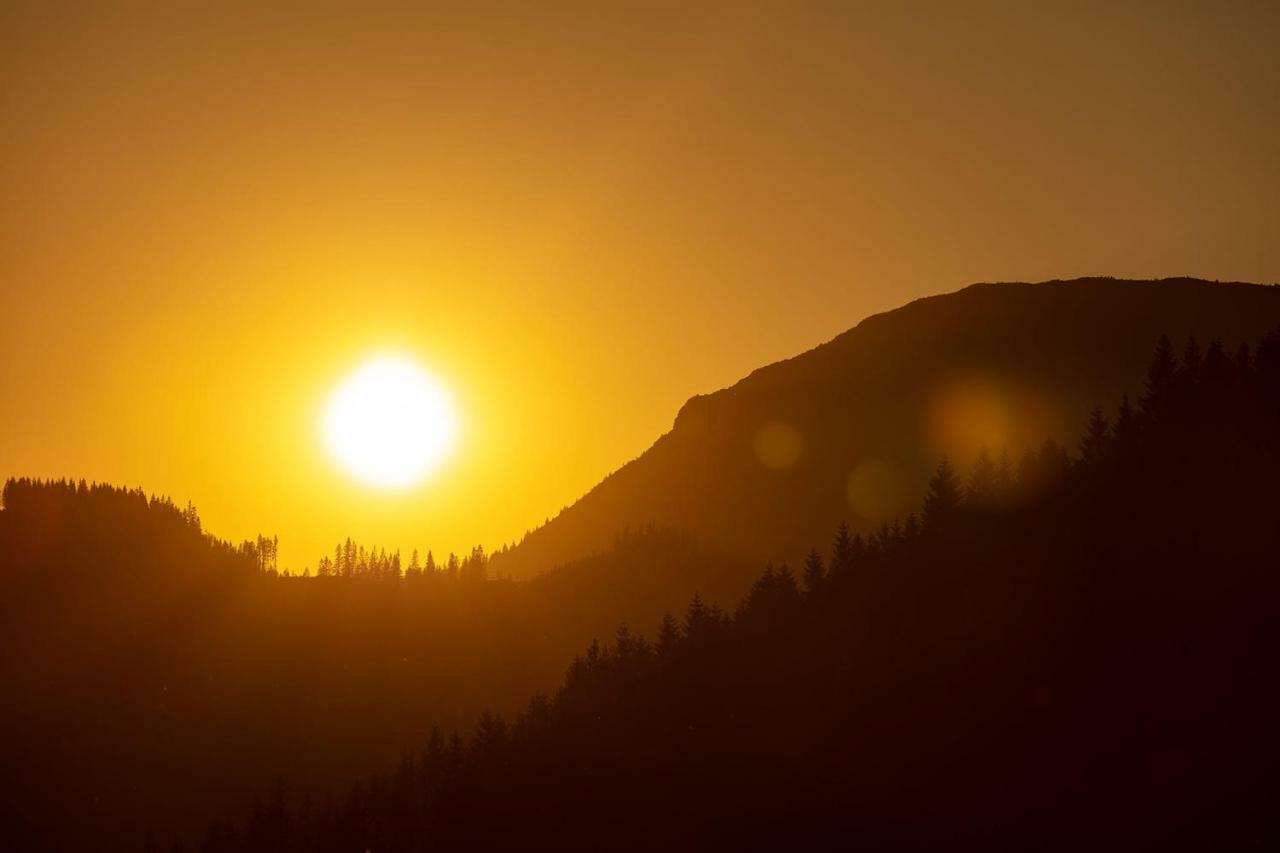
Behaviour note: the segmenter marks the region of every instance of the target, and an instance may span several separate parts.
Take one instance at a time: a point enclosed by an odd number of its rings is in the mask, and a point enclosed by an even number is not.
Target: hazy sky
[[[500,7],[294,4],[271,13],[258,2],[190,13],[134,6],[128,11],[8,2],[0,19],[0,474],[103,479],[195,501],[211,531],[230,539],[279,532],[283,562],[300,568],[346,535],[395,548],[494,546],[543,521],[665,431],[683,400],[828,339],[870,313],[979,280],[1023,280],[1096,274],[1280,280],[1280,7],[1273,3],[731,4],[720,6],[597,3]],[[463,423],[459,450],[433,480],[407,493],[385,495],[352,482],[325,457],[315,423],[327,392],[369,353],[413,352],[454,390]]]

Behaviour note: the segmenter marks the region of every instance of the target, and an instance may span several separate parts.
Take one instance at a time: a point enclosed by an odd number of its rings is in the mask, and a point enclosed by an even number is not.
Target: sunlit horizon
[[[1271,33],[1262,10],[1187,8],[1156,15],[1137,8],[973,10],[862,5],[811,14],[783,7],[707,6],[667,18],[634,8],[584,16],[569,8],[368,11],[180,8],[86,13],[35,3],[8,16],[3,74],[4,251],[0,314],[16,319],[0,342],[5,395],[41,403],[10,408],[0,427],[0,465],[6,474],[128,483],[198,505],[211,530],[233,539],[279,533],[284,564],[306,566],[343,537],[452,551],[517,540],[662,436],[688,398],[729,386],[762,365],[800,354],[880,311],[979,281],[1033,281],[1098,274],[1143,278],[1178,275],[1265,282],[1280,277],[1280,242],[1263,238],[1280,219],[1269,140],[1277,137]],[[315,440],[315,405],[370,351],[408,351],[448,381],[468,424],[447,464],[409,491],[379,492],[351,479]]]

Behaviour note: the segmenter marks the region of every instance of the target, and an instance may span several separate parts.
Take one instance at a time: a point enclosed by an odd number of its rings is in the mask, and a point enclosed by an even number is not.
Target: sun
[[[404,489],[422,481],[444,462],[454,443],[458,423],[451,400],[444,386],[410,357],[388,356],[370,359],[342,381],[329,398],[322,419],[323,440],[332,457],[345,471],[367,484],[382,489]]]

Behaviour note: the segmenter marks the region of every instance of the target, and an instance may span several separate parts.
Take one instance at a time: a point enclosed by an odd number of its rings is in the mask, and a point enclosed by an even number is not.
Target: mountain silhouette
[[[1250,709],[1236,744],[1227,750],[1157,741],[1128,757],[1115,802],[1146,773],[1199,765],[1203,780],[1233,774],[1231,796],[1257,816],[1258,761],[1213,763],[1240,753],[1275,715],[1257,657],[1274,645],[1267,610],[1280,391],[1280,288],[1189,280],[978,285],[873,318],[805,355],[757,371],[732,389],[693,399],[670,433],[517,548],[401,565],[400,557],[346,540],[312,577],[279,573],[274,539],[233,544],[205,533],[194,508],[111,485],[12,479],[0,491],[0,679],[21,701],[0,705],[17,790],[0,810],[14,849],[139,849],[147,832],[157,839],[190,838],[215,815],[248,811],[247,847],[237,843],[198,849],[416,849],[384,844],[364,816],[403,832],[436,834],[493,823],[491,779],[516,778],[502,720],[550,701],[563,726],[555,741],[528,740],[583,790],[547,786],[536,767],[520,809],[500,807],[507,821],[614,791],[606,758],[632,750],[638,762],[662,731],[635,727],[641,717],[670,734],[652,756],[699,756],[711,772],[658,803],[644,799],[668,783],[638,774],[627,794],[586,810],[608,824],[619,802],[661,815],[671,803],[697,803],[680,791],[726,791],[762,780],[737,770],[768,747],[790,770],[778,783],[827,766],[812,758],[840,739],[848,767],[879,768],[852,781],[855,801],[878,795],[891,831],[896,796],[934,771],[901,767],[899,745],[935,761],[916,735],[941,730],[939,765],[962,766],[945,751],[952,744],[982,743],[969,735],[1017,732],[1025,721],[1008,716],[1064,702],[1089,719],[1125,698],[1099,741],[1089,725],[1047,742],[1071,760],[1077,734],[1104,768],[1147,715],[1187,707],[1222,727],[1221,710],[1164,701],[1176,684],[1223,706]],[[651,652],[705,623],[735,625],[719,653],[675,676],[641,668],[573,699],[575,674],[632,647],[630,626],[653,637]],[[432,725],[451,736],[446,798],[424,812],[379,783],[330,803],[335,789],[420,747]],[[724,793],[721,805],[765,816],[786,792],[760,785],[758,809]],[[299,827],[327,841],[280,843],[286,790]],[[968,755],[975,767],[1012,767],[1025,753],[1015,739],[992,744],[1006,764]],[[617,631],[613,649],[591,645],[583,663],[570,661],[591,640]],[[455,829],[417,826],[415,816],[438,814]],[[826,573],[816,551],[839,529]],[[932,709],[963,707],[960,730]],[[938,689],[905,695],[897,687],[930,682]],[[815,803],[818,815],[842,814],[843,804]],[[1033,827],[1057,825],[1071,812],[1054,812]],[[1170,649],[1196,652],[1193,671]]]
[[[830,341],[796,357],[760,368],[729,388],[692,398],[682,407],[670,432],[495,560],[495,570],[522,578],[610,547],[616,531],[650,524],[683,530],[710,546],[753,560],[798,562],[808,548],[844,520],[854,531],[870,531],[918,506],[931,469],[944,454],[965,467],[985,449],[997,460],[1003,451],[1013,458],[1047,438],[1069,442],[1081,433],[1093,405],[1116,406],[1124,394],[1138,395],[1154,340],[1164,333],[1174,339],[1222,337],[1228,350],[1257,339],[1280,321],[1280,287],[1179,278],[1148,281],[1088,278],[1065,281],[975,284],[954,293],[926,298],[869,318]]]
[[[279,792],[212,824],[200,849],[206,853],[389,851],[522,847],[552,850],[750,849],[965,850],[1276,850],[1274,721],[1280,709],[1271,660],[1280,632],[1272,612],[1280,581],[1273,568],[1280,401],[1280,327],[1251,347],[1228,355],[1219,340],[1186,344],[1180,358],[1167,336],[1156,344],[1137,404],[1093,412],[1073,451],[1049,440],[1007,473],[987,461],[966,476],[940,461],[917,514],[868,538],[837,529],[826,552],[811,550],[801,574],[767,567],[732,613],[694,595],[682,620],[667,615],[648,636],[621,624],[610,642],[593,641],[568,667],[558,690],[534,696],[514,718],[486,711],[468,735],[433,728],[416,749],[319,802]]]

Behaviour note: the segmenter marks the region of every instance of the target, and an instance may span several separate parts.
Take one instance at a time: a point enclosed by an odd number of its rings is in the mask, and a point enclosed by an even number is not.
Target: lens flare
[[[770,422],[758,429],[754,439],[753,448],[757,461],[768,469],[781,470],[792,467],[798,460],[803,450],[804,444],[803,437],[797,429],[789,424],[781,422]]]

